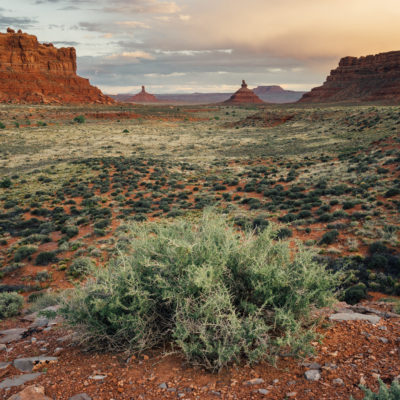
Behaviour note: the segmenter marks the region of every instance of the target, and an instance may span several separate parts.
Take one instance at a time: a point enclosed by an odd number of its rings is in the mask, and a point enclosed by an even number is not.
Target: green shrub
[[[22,308],[24,300],[22,296],[17,293],[11,292],[6,292],[4,293],[0,293],[0,319],[11,317],[19,314]]]
[[[400,385],[398,381],[393,381],[390,387],[387,387],[379,378],[379,383],[380,387],[378,393],[375,393],[368,389],[362,386],[361,387],[365,394],[364,400],[400,400]],[[352,396],[350,400],[355,400]]]
[[[85,117],[82,115],[78,115],[80,116],[76,116],[73,121],[81,124],[85,122]]]
[[[347,289],[344,293],[344,301],[348,303],[349,304],[355,304],[362,300],[367,298],[367,288],[365,284],[361,283],[359,283]]]
[[[57,261],[56,252],[52,251],[48,251],[50,252],[42,252],[38,254],[36,258],[35,263],[37,265],[43,266]]]
[[[171,222],[133,223],[130,235],[132,253],[122,254],[105,268],[96,270],[93,278],[80,287],[76,287],[70,296],[65,298],[61,311],[68,324],[78,328],[89,346],[100,349],[114,349],[138,352],[171,341],[181,349],[189,361],[215,371],[234,361],[240,361],[243,357],[251,362],[274,356],[283,348],[290,348],[293,355],[307,352],[313,335],[311,309],[329,304],[337,278],[326,271],[324,266],[314,261],[314,253],[301,247],[294,252],[290,250],[289,241],[276,241],[277,231],[270,225],[256,235],[249,228],[239,234],[227,217],[206,211],[197,224],[180,218]]]
[[[0,122],[0,129],[5,129],[6,127],[6,125],[2,122]]]
[[[35,246],[20,246],[16,251],[14,255],[14,260],[15,262],[19,262],[35,253],[36,252],[38,248]]]
[[[327,245],[334,243],[339,235],[339,233],[337,230],[333,230],[325,233],[322,237],[319,243],[320,244],[329,244]]]
[[[68,274],[73,277],[76,278],[80,278],[86,276],[93,271],[95,266],[93,262],[90,258],[86,257],[79,257],[73,261],[68,270]]]
[[[12,183],[12,181],[8,178],[7,177],[3,178],[0,182],[0,188],[7,188],[11,187]]]

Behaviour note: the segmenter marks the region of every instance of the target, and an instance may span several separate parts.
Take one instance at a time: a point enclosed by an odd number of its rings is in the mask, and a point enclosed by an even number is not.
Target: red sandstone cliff
[[[153,103],[158,102],[158,99],[153,95],[146,92],[144,86],[142,86],[142,91],[137,94],[133,96],[132,96],[125,100],[126,102],[139,103]]]
[[[303,95],[299,102],[329,102],[352,101],[360,102],[365,101],[375,101],[396,102],[400,102],[400,51],[392,51],[394,52],[382,53],[359,58],[353,57],[345,57],[340,60],[338,68],[332,70],[325,83],[321,86],[313,89],[309,92]]]
[[[82,78],[76,75],[76,53],[74,47],[56,49],[52,44],[40,44],[35,36],[26,34],[19,31],[15,33],[12,29],[8,29],[6,34],[0,33],[0,102],[21,103],[95,103],[112,104],[114,100],[102,94],[100,90],[90,84],[88,79]]]
[[[228,104],[260,104],[264,103],[252,90],[248,89],[246,82],[243,79],[241,88],[235,93],[227,100],[223,103]]]

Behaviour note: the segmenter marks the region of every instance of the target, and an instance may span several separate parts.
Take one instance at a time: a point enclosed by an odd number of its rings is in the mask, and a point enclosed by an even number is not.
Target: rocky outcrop
[[[309,92],[303,95],[300,101],[305,103],[310,102],[371,102],[375,101],[390,102],[400,102],[400,50],[357,58],[355,57],[345,57],[340,60],[338,68],[332,70],[325,83],[321,86],[313,89]]]
[[[246,82],[243,79],[242,83],[241,88],[235,93],[227,100],[223,103],[226,104],[262,104],[264,103],[252,90],[248,89]]]
[[[68,103],[95,103],[112,104],[114,100],[102,94],[100,90],[90,84],[88,79],[81,78],[76,73],[77,68],[76,61],[76,52],[73,47],[56,49],[52,44],[40,44],[35,36],[23,33],[19,29],[17,33],[9,28],[6,34],[0,33],[0,102],[19,103],[57,103],[61,104]]]
[[[145,87],[146,86],[142,86],[142,91],[137,94],[126,99],[126,102],[137,103],[153,103],[158,102],[158,99],[153,95],[146,92]]]

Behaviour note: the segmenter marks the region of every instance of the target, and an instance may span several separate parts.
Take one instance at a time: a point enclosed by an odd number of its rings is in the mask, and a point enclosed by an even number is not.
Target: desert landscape
[[[279,84],[248,84],[244,75],[233,90],[157,92],[157,88],[140,83],[137,90],[107,94],[81,76],[75,48],[46,43],[29,33],[10,28],[0,35],[0,398],[13,400],[222,399],[328,399],[400,399],[400,51],[390,51],[357,57],[342,55],[322,85],[308,90],[283,89]]]

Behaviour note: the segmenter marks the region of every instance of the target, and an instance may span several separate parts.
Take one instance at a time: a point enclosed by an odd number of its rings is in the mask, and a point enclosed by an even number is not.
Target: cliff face
[[[353,57],[345,57],[340,60],[338,68],[332,70],[325,83],[321,86],[313,89],[309,92],[303,95],[299,102],[327,102],[350,101],[375,101],[400,102],[400,51],[392,51],[394,52],[382,53],[359,58]]]
[[[6,34],[0,33],[0,102],[25,103],[96,103],[112,104],[114,100],[105,95],[97,88],[90,85],[89,80],[76,76],[76,53],[74,48],[56,48],[51,44],[40,44],[35,36],[26,34],[20,31],[16,33],[9,28]]]
[[[248,89],[246,82],[243,79],[241,88],[235,93],[229,99],[224,102],[226,104],[260,104],[264,103],[252,90]]]

